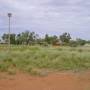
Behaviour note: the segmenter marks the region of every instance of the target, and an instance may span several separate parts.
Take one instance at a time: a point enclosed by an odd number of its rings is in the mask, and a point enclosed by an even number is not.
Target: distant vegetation
[[[63,35],[57,36],[55,35],[51,36],[47,34],[42,38],[37,34],[34,32],[24,31],[26,32],[24,32],[17,34],[11,34],[10,36],[10,40],[11,42],[9,43],[16,45],[36,45],[37,44],[46,46],[51,45],[56,45],[60,46],[58,45],[71,46],[73,47],[85,45],[86,43],[90,43],[90,41],[83,40],[79,38],[75,40],[72,40],[72,38],[70,34],[65,32],[66,33],[61,34]],[[6,34],[3,34],[2,37],[1,41],[4,41],[1,43],[5,42],[3,43],[8,43],[8,36],[10,35]]]

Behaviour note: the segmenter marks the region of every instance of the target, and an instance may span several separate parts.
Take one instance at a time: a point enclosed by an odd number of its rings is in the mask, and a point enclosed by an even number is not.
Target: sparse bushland
[[[74,70],[72,71],[81,70],[85,70],[90,69],[90,47],[56,47],[58,48],[52,47],[48,47],[32,46],[11,46],[11,50],[9,53],[8,51],[5,45],[5,48],[4,46],[0,46],[0,71],[3,72],[8,72],[10,74],[15,74],[16,70],[20,70],[26,72],[28,72],[32,74],[38,74],[42,73],[42,71],[46,69],[47,70],[55,70],[59,71],[64,70]]]
[[[22,32],[18,34],[12,33],[10,35],[10,43],[14,45],[32,45],[30,46],[35,45],[47,46],[51,45],[56,46],[54,45],[59,46],[61,45],[66,46],[70,46],[74,47],[79,46],[84,46],[85,44],[89,44],[89,41],[78,38],[75,40],[73,40],[70,34],[71,33],[64,32],[66,33],[62,33],[62,34],[58,36],[56,35],[52,35],[46,34],[46,35],[42,37],[38,36],[40,35],[35,33],[37,32],[24,31],[26,32]],[[8,39],[9,35],[4,33],[1,38],[0,43],[1,44],[7,44],[8,43]]]

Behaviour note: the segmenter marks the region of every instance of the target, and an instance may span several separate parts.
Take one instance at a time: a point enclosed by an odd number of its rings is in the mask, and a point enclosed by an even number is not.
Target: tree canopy
[[[24,45],[22,44],[27,45],[41,44],[40,45],[42,44],[45,45],[49,44],[47,45],[56,45],[57,43],[61,43],[63,45],[75,46],[80,45],[85,45],[86,43],[86,40],[81,39],[79,38],[75,40],[72,40],[70,33],[64,32],[66,33],[64,33],[59,36],[55,35],[51,35],[47,34],[43,37],[41,37],[37,34],[35,32],[31,32],[27,30],[27,31],[16,34],[14,33],[10,34],[10,42],[11,44]],[[8,43],[8,41],[9,35],[4,33],[2,36],[2,40],[7,43]],[[87,41],[88,44],[90,42],[88,41]]]

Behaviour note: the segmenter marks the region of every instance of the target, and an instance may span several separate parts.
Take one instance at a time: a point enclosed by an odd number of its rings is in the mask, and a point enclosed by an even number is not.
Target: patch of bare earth
[[[16,75],[12,75],[11,77],[11,75],[3,74],[1,72],[0,77],[0,90],[90,90],[90,72],[75,73],[67,72],[62,72],[60,73],[52,73],[45,77],[31,76],[27,74],[21,73],[17,73]]]

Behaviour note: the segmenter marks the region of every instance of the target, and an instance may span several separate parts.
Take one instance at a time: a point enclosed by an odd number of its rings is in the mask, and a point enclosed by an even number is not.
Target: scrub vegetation
[[[4,46],[0,46],[0,71],[3,72],[8,72],[10,74],[15,74],[15,73],[17,70],[31,73],[32,74],[46,74],[42,71],[45,70],[50,70],[54,71],[54,70],[58,71],[67,70],[72,70],[74,71],[81,70],[79,71],[84,70],[90,69],[90,47],[84,47],[86,46],[78,47],[74,47],[64,46],[66,47],[61,46],[57,47],[47,46],[48,47],[42,46],[27,46],[23,45],[17,46],[13,45],[13,47],[12,45],[10,51],[8,51],[8,47]]]

